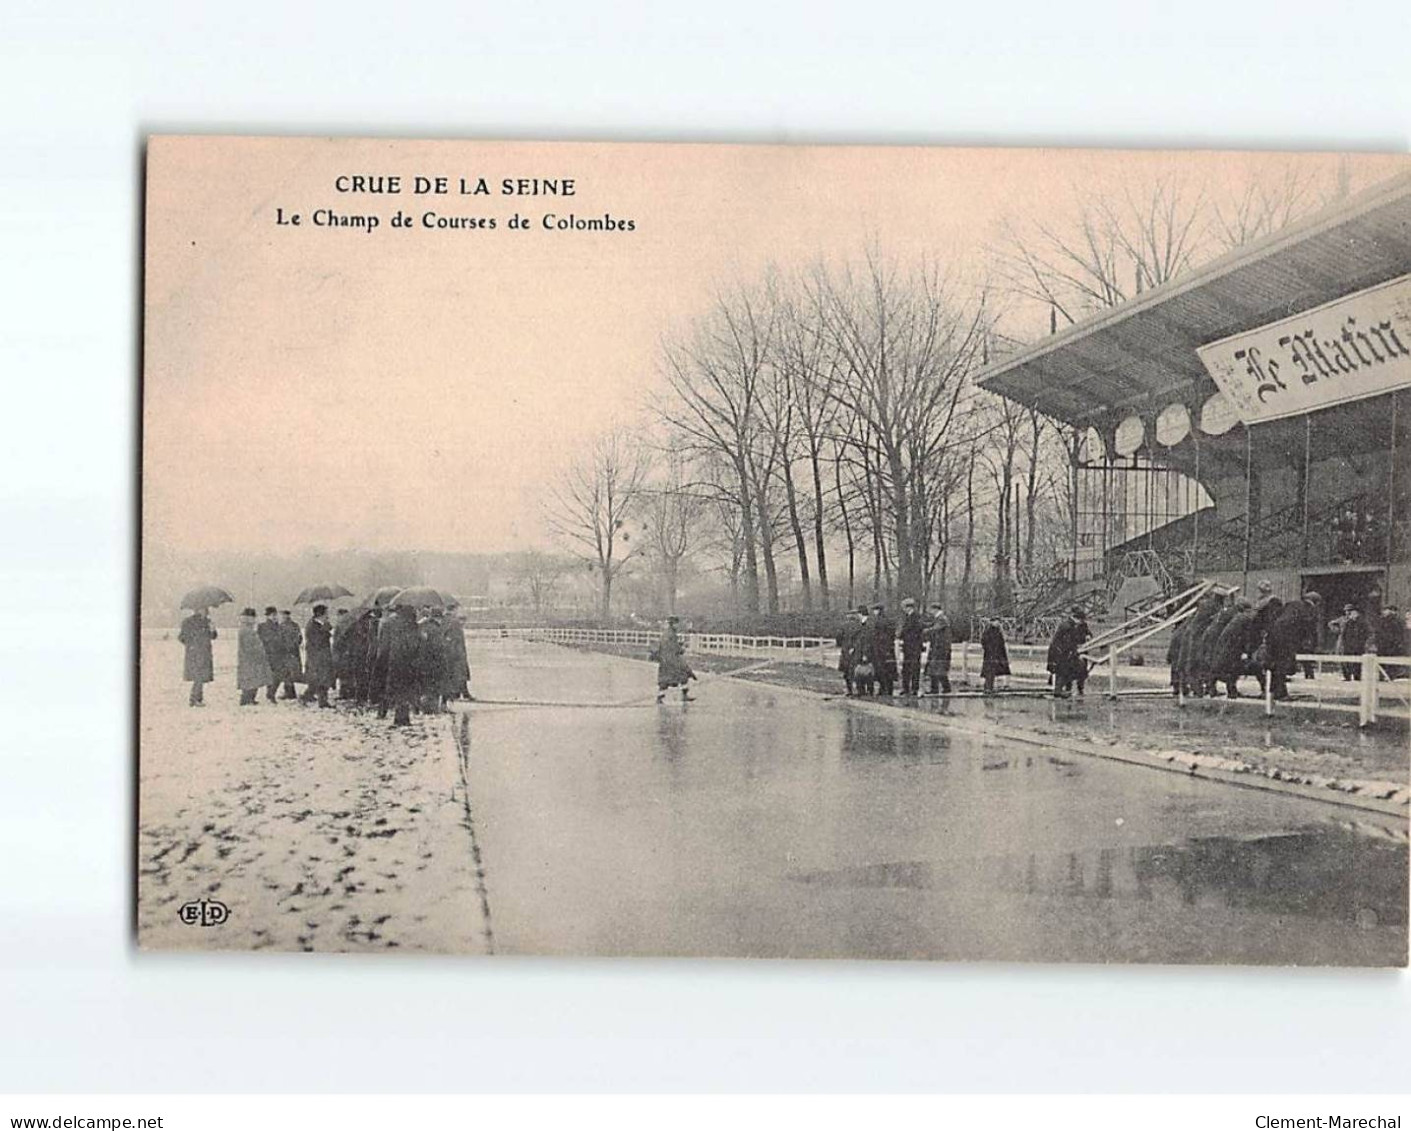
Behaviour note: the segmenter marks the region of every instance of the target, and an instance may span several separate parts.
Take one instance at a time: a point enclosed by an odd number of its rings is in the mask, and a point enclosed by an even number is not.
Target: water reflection
[[[1211,906],[1350,923],[1400,926],[1407,923],[1406,847],[1387,841],[1378,841],[1330,827],[1244,840],[1214,837],[1167,845],[1070,851],[1044,859],[1037,854],[939,862],[898,861],[831,870],[796,871],[788,877],[794,882],[828,888],[898,888],[941,890],[974,884],[1027,895],[1081,899],[1154,901],[1191,908]]]

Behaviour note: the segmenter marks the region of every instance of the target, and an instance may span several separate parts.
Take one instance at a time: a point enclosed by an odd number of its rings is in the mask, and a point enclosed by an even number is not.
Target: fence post
[[[961,682],[969,684],[968,656],[968,641],[962,642],[961,649]]]
[[[1273,714],[1273,703],[1272,682],[1271,673],[1266,673],[1264,684],[1264,714],[1270,718]]]
[[[1109,676],[1109,697],[1114,699],[1117,698],[1117,657],[1115,651],[1110,648],[1108,656]]]
[[[1361,668],[1361,692],[1359,704],[1359,726],[1364,727],[1375,721],[1376,715],[1376,696],[1377,662],[1375,653],[1363,653]]]

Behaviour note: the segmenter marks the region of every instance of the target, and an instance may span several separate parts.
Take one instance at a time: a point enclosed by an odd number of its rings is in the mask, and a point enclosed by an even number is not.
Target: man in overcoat
[[[1235,601],[1234,614],[1222,630],[1216,645],[1214,668],[1217,677],[1225,682],[1227,698],[1240,698],[1237,686],[1239,678],[1248,672],[1246,657],[1257,645],[1252,643],[1255,615],[1252,603],[1247,598],[1239,597]]]
[[[1321,596],[1315,592],[1308,592],[1302,599],[1284,604],[1269,626],[1265,635],[1266,653],[1272,698],[1284,701],[1290,698],[1287,687],[1287,680],[1297,669],[1296,657],[1300,651],[1312,650],[1316,642],[1318,621],[1321,614]]]
[[[328,618],[327,605],[314,605],[313,614],[304,631],[306,649],[305,668],[306,689],[300,701],[304,703],[316,702],[320,708],[332,708],[328,700],[328,692],[334,680],[334,670],[331,644],[332,628]]]
[[[255,609],[247,607],[241,613],[238,637],[236,682],[240,693],[239,704],[243,706],[256,704],[259,689],[270,687],[273,677],[264,643],[257,628]]]
[[[942,606],[932,605],[932,621],[925,633],[926,647],[925,674],[929,681],[929,690],[932,695],[940,693],[951,694],[949,675],[951,660],[952,634],[950,623]]]
[[[356,619],[348,608],[339,608],[332,622],[332,646],[333,676],[332,685],[336,688],[339,699],[354,697],[349,665],[349,645],[348,634]]]
[[[447,648],[445,626],[442,610],[438,607],[429,610],[421,628],[418,656],[418,673],[420,684],[420,702],[422,713],[436,713],[440,711],[447,667]]]
[[[871,640],[872,657],[879,696],[888,697],[893,696],[897,670],[895,647],[895,622],[887,616],[885,606],[879,603],[873,606],[871,625],[872,629]]]
[[[182,621],[177,639],[184,645],[184,658],[183,679],[192,682],[188,701],[190,706],[204,706],[203,690],[204,684],[213,680],[213,658],[211,642],[217,637],[217,631],[212,627],[205,608],[198,608]]]
[[[1047,670],[1054,675],[1054,697],[1067,698],[1074,683],[1078,684],[1081,695],[1087,672],[1086,662],[1077,649],[1091,636],[1086,624],[1085,615],[1080,618],[1080,610],[1075,609],[1065,618],[1053,636],[1047,655]]]
[[[418,627],[415,608],[402,604],[395,608],[391,616],[383,615],[383,627],[378,638],[379,664],[383,673],[382,697],[379,701],[378,718],[385,718],[390,706],[394,711],[394,726],[409,726],[411,710],[420,693],[418,666],[422,630]]]
[[[1219,677],[1218,659],[1219,643],[1224,631],[1236,614],[1235,598],[1231,595],[1202,633],[1197,648],[1197,677],[1205,695],[1214,696],[1218,694],[1217,681]]]
[[[297,623],[293,620],[291,610],[285,609],[280,612],[279,630],[282,647],[280,655],[282,667],[275,673],[277,681],[284,683],[279,698],[288,699],[298,698],[294,681],[303,679],[302,666],[302,652],[303,634]]]
[[[264,648],[271,673],[270,679],[266,687],[266,699],[274,703],[283,666],[283,645],[277,615],[277,609],[273,606],[267,606],[264,611],[264,618],[257,626],[257,634]]]
[[[995,693],[995,679],[999,676],[1009,676],[1011,672],[1003,630],[999,620],[991,617],[981,635],[982,658],[981,673],[984,694],[991,695]]]
[[[850,611],[846,616],[835,638],[839,651],[838,669],[844,678],[847,696],[854,696],[854,675],[857,657],[857,647],[860,634],[861,619],[857,613]]]
[[[864,605],[856,609],[856,632],[852,663],[852,677],[857,696],[869,697],[875,695],[877,674],[874,658],[874,624],[869,618],[869,609]]]
[[[902,655],[902,695],[908,697],[916,697],[920,692],[921,661],[925,634],[925,626],[915,600],[909,596],[902,600],[903,613],[898,632]]]
[[[1204,634],[1221,610],[1222,600],[1217,594],[1207,593],[1199,599],[1195,612],[1186,623],[1187,627],[1181,636],[1181,646],[1179,660],[1185,694],[1189,696],[1202,697],[1207,689],[1202,675],[1200,651]]]
[[[446,671],[443,687],[443,696],[445,700],[470,699],[468,684],[470,675],[466,642],[464,616],[458,610],[447,617],[445,623],[446,647]]]
[[[692,701],[689,692],[689,681],[698,677],[684,658],[684,646],[677,632],[678,617],[668,615],[664,630],[656,646],[655,653],[658,665],[657,675],[658,691],[656,698],[657,703],[663,702],[666,691],[673,687],[680,686],[682,702]]]

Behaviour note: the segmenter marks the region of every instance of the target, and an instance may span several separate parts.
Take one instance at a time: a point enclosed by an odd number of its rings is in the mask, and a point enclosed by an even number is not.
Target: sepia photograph
[[[142,950],[1397,967],[1407,964],[1411,710],[1411,161],[1404,154],[683,143],[456,141],[155,134],[146,141],[143,195],[135,923]]]

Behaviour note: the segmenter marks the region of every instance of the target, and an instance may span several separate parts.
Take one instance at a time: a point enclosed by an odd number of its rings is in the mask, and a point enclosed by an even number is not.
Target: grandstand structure
[[[1402,175],[1083,321],[985,369],[981,385],[1058,421],[1071,437],[1072,546],[1060,580],[1047,586],[1047,603],[1084,600],[1116,620],[1203,579],[1248,592],[1263,578],[1286,600],[1316,588],[1332,616],[1346,603],[1411,605],[1411,175]]]

